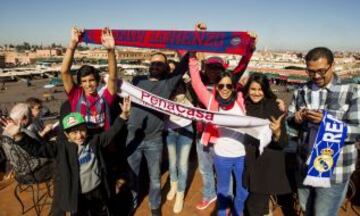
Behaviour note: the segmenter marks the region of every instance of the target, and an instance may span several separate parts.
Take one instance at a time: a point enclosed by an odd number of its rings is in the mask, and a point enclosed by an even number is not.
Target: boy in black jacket
[[[43,157],[56,158],[58,166],[57,174],[59,179],[55,196],[54,202],[59,202],[55,205],[63,211],[69,212],[73,215],[103,215],[108,211],[107,206],[107,202],[111,195],[111,191],[108,183],[106,167],[102,153],[102,148],[106,147],[113,139],[118,132],[122,129],[129,114],[131,102],[129,98],[124,98],[123,106],[121,104],[122,112],[119,118],[117,118],[109,130],[98,135],[94,135],[91,139],[87,134],[87,130],[84,119],[80,113],[71,113],[65,116],[61,122],[68,140],[64,142],[40,144],[35,140],[22,135],[19,124],[12,121],[7,121],[4,128],[7,133],[12,135],[15,140],[21,147],[34,156]]]

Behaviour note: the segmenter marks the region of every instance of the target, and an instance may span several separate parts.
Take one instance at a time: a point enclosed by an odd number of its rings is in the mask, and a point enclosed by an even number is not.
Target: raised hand
[[[131,100],[129,96],[123,98],[123,103],[121,104],[120,105],[122,111],[120,115],[121,118],[126,120],[127,119],[128,119],[130,113],[131,107]]]
[[[195,27],[195,31],[206,31],[207,29],[207,28],[206,24],[202,22],[197,22],[199,23],[196,23]]]
[[[206,31],[207,29],[207,28],[206,24],[202,22],[199,22],[195,24],[195,31]],[[200,52],[195,52],[191,53],[190,57],[195,57],[200,61],[201,61],[205,59],[205,57],[204,53]]]
[[[13,137],[14,137],[20,133],[20,130],[21,126],[19,122],[17,123],[16,123],[11,119],[0,118],[0,123],[3,130],[8,136]]]
[[[115,42],[112,32],[109,28],[108,29],[107,27],[102,30],[101,40],[102,44],[106,49],[110,50],[115,48]]]
[[[83,30],[81,30],[81,29],[77,27],[73,27],[71,30],[71,36],[69,44],[69,47],[68,48],[72,49],[76,49],[77,46],[80,40],[81,35],[83,34]]]
[[[280,111],[283,112],[287,112],[286,104],[285,104],[284,100],[277,98],[279,99],[276,99],[277,104]]]
[[[257,33],[256,32],[248,31],[247,34],[248,32],[249,36],[255,39],[257,39]]]
[[[275,140],[278,141],[280,137],[281,133],[281,124],[282,120],[286,114],[287,113],[285,113],[281,115],[277,118],[274,118],[272,115],[270,118],[271,122],[270,123],[270,129],[272,130]]]
[[[254,51],[256,48],[256,47],[258,39],[257,33],[250,31],[246,32],[250,35],[249,36],[255,39],[253,47]]]

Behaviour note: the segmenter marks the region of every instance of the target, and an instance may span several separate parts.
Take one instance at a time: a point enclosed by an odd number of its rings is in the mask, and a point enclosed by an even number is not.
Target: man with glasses
[[[158,112],[154,111],[134,103],[128,122],[128,136],[126,141],[128,156],[128,161],[130,168],[130,185],[133,198],[132,212],[135,210],[138,204],[139,180],[140,166],[143,154],[147,162],[150,181],[149,201],[152,215],[161,215],[161,207],[160,209],[161,199],[160,176],[161,174],[160,169],[163,147],[162,132],[163,134],[165,115]],[[165,54],[158,52],[151,56],[151,62],[148,77],[140,76],[134,78],[132,83],[136,86],[163,98],[169,99],[170,95],[188,68],[188,54],[185,55],[171,74],[167,58]]]
[[[306,212],[306,215],[327,216],[337,215],[346,194],[350,176],[355,168],[357,153],[354,143],[360,138],[360,92],[359,85],[355,84],[342,84],[340,79],[334,72],[334,59],[333,54],[328,48],[322,47],[318,47],[309,51],[305,57],[307,69],[310,81],[295,91],[292,102],[289,107],[288,120],[289,126],[298,131],[298,140],[297,157],[299,162],[298,185],[298,191],[299,199],[302,210]],[[338,160],[330,179],[331,183],[331,187],[320,187],[304,186],[302,183],[307,172],[307,167],[306,163],[313,146],[320,123],[323,117],[323,110],[325,110],[339,120],[347,124],[348,131],[344,146],[340,153]]]

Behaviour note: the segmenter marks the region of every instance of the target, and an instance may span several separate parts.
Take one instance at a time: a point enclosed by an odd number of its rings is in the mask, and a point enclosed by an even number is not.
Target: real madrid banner
[[[330,179],[332,174],[341,150],[344,144],[347,134],[347,128],[346,124],[336,119],[331,115],[324,111],[323,116],[324,116],[322,121],[320,124],[315,142],[312,150],[310,156],[307,161],[308,169],[307,175],[304,180],[303,184],[312,186],[317,187],[330,187]]]
[[[195,51],[212,52],[234,54],[243,55],[248,52],[253,50],[255,39],[251,37],[247,32],[222,32],[200,31],[176,31],[154,30],[112,30],[112,33],[115,40],[115,44],[121,46],[162,49],[181,50]],[[101,29],[86,29],[81,38],[83,42],[88,43],[101,44]]]

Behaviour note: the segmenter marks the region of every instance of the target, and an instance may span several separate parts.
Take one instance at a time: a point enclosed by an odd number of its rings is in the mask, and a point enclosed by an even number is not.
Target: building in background
[[[5,68],[5,55],[1,54],[0,55],[0,68]]]

